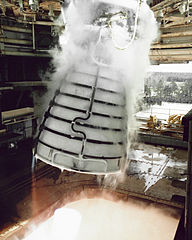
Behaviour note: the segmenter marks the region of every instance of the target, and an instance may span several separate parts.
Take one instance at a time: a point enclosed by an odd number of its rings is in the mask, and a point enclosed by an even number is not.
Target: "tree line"
[[[158,81],[150,81],[146,80],[145,83],[144,89],[145,95],[144,99],[146,103],[151,104],[161,104],[162,101],[167,102],[186,103],[192,103],[192,79],[188,79],[188,80],[182,82],[178,82],[172,81],[168,82],[161,79]]]

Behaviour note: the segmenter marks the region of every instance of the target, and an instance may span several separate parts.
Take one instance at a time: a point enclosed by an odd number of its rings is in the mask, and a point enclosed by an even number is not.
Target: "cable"
[[[107,64],[97,61],[95,57],[94,58],[94,54],[96,50],[96,49],[99,44],[100,43],[102,34],[101,33],[104,28],[102,26],[99,31],[99,36],[95,46],[92,52],[91,57],[91,58],[96,65],[104,67],[109,67],[109,64]]]
[[[141,5],[141,0],[136,1],[138,2],[137,7],[135,19],[134,30],[133,35],[130,41],[125,47],[119,46],[116,42],[114,38],[114,34],[112,29],[111,24],[109,25],[111,30],[112,41],[113,41],[115,48],[119,49],[120,50],[125,50],[132,44],[135,39],[137,31],[138,22],[139,16]]]

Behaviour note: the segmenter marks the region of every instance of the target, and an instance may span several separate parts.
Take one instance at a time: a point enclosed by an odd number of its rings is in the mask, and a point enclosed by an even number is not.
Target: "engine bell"
[[[117,73],[109,68],[94,65],[86,65],[77,67],[66,76],[63,80],[59,89],[56,91],[42,122],[38,138],[35,157],[62,170],[66,169],[72,171],[77,171],[86,173],[99,174],[114,173],[120,171],[122,165],[125,160],[126,146],[126,119],[125,96],[124,87],[122,82],[118,77]]]

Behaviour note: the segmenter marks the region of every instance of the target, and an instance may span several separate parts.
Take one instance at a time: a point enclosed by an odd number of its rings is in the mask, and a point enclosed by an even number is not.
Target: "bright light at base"
[[[73,209],[67,208],[62,208],[56,210],[53,217],[52,234],[52,239],[59,239],[74,240],[78,232],[80,226],[81,220],[81,216],[79,212]]]
[[[179,216],[177,210],[164,206],[145,205],[142,201],[136,203],[129,201],[127,203],[110,201],[97,198],[99,199],[84,199],[74,202],[68,204],[64,207],[56,210],[54,215],[50,219],[43,223],[31,234],[23,240],[99,240],[125,240],[129,239],[134,240],[170,240],[174,239],[179,220]]]
[[[80,226],[81,221],[81,217],[80,213],[76,210],[64,207],[64,208],[57,209],[52,217],[43,223],[38,226],[31,234],[27,236],[24,240],[59,240],[63,239],[70,240],[75,240],[77,234]]]

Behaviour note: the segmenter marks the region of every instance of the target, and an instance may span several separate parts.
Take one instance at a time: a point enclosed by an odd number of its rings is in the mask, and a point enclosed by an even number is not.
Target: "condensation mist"
[[[60,24],[66,21],[66,27],[59,39],[60,49],[54,49],[50,51],[53,57],[53,63],[56,68],[56,70],[52,77],[53,80],[50,86],[50,90],[54,91],[61,80],[70,70],[74,66],[80,65],[84,62],[91,56],[93,63],[103,66],[109,66],[119,72],[119,76],[125,83],[127,104],[128,124],[129,134],[135,129],[135,121],[132,114],[135,112],[136,102],[139,97],[139,95],[143,93],[144,85],[144,78],[147,70],[150,64],[149,59],[149,52],[152,41],[157,37],[157,32],[158,26],[153,14],[148,5],[144,1],[139,8],[137,0],[105,0],[101,1],[97,0],[77,0],[75,1],[67,1],[72,3],[67,8],[63,10],[65,17],[61,17],[56,21]],[[86,24],[92,22],[98,11],[98,6],[102,3],[106,3],[110,5],[109,10],[113,13],[118,11],[117,5],[125,8],[132,9],[138,16],[138,20],[135,24],[135,15],[128,16],[134,27],[129,34],[126,28],[115,25],[109,29],[100,27],[93,31],[90,26],[86,28]],[[135,29],[136,31],[135,38],[133,35]],[[97,61],[96,59],[101,59]]]
[[[157,35],[157,25],[153,13],[145,1],[135,0],[106,0],[102,1],[96,0],[73,0],[65,2],[62,8],[62,14],[56,24],[65,24],[65,28],[59,38],[59,48],[51,49],[55,71],[51,78],[53,78],[49,86],[49,90],[45,98],[46,106],[63,79],[75,68],[79,69],[83,68],[87,71],[94,65],[104,67],[111,68],[111,76],[116,71],[116,77],[123,82],[126,94],[127,136],[127,145],[126,154],[132,141],[136,136],[136,122],[134,117],[135,109],[137,105],[137,101],[142,95],[144,87],[144,77],[149,64],[149,56],[150,45]],[[120,179],[123,179],[124,169],[121,174],[105,176],[105,184],[115,186]],[[103,20],[104,11],[108,13],[107,17]]]

